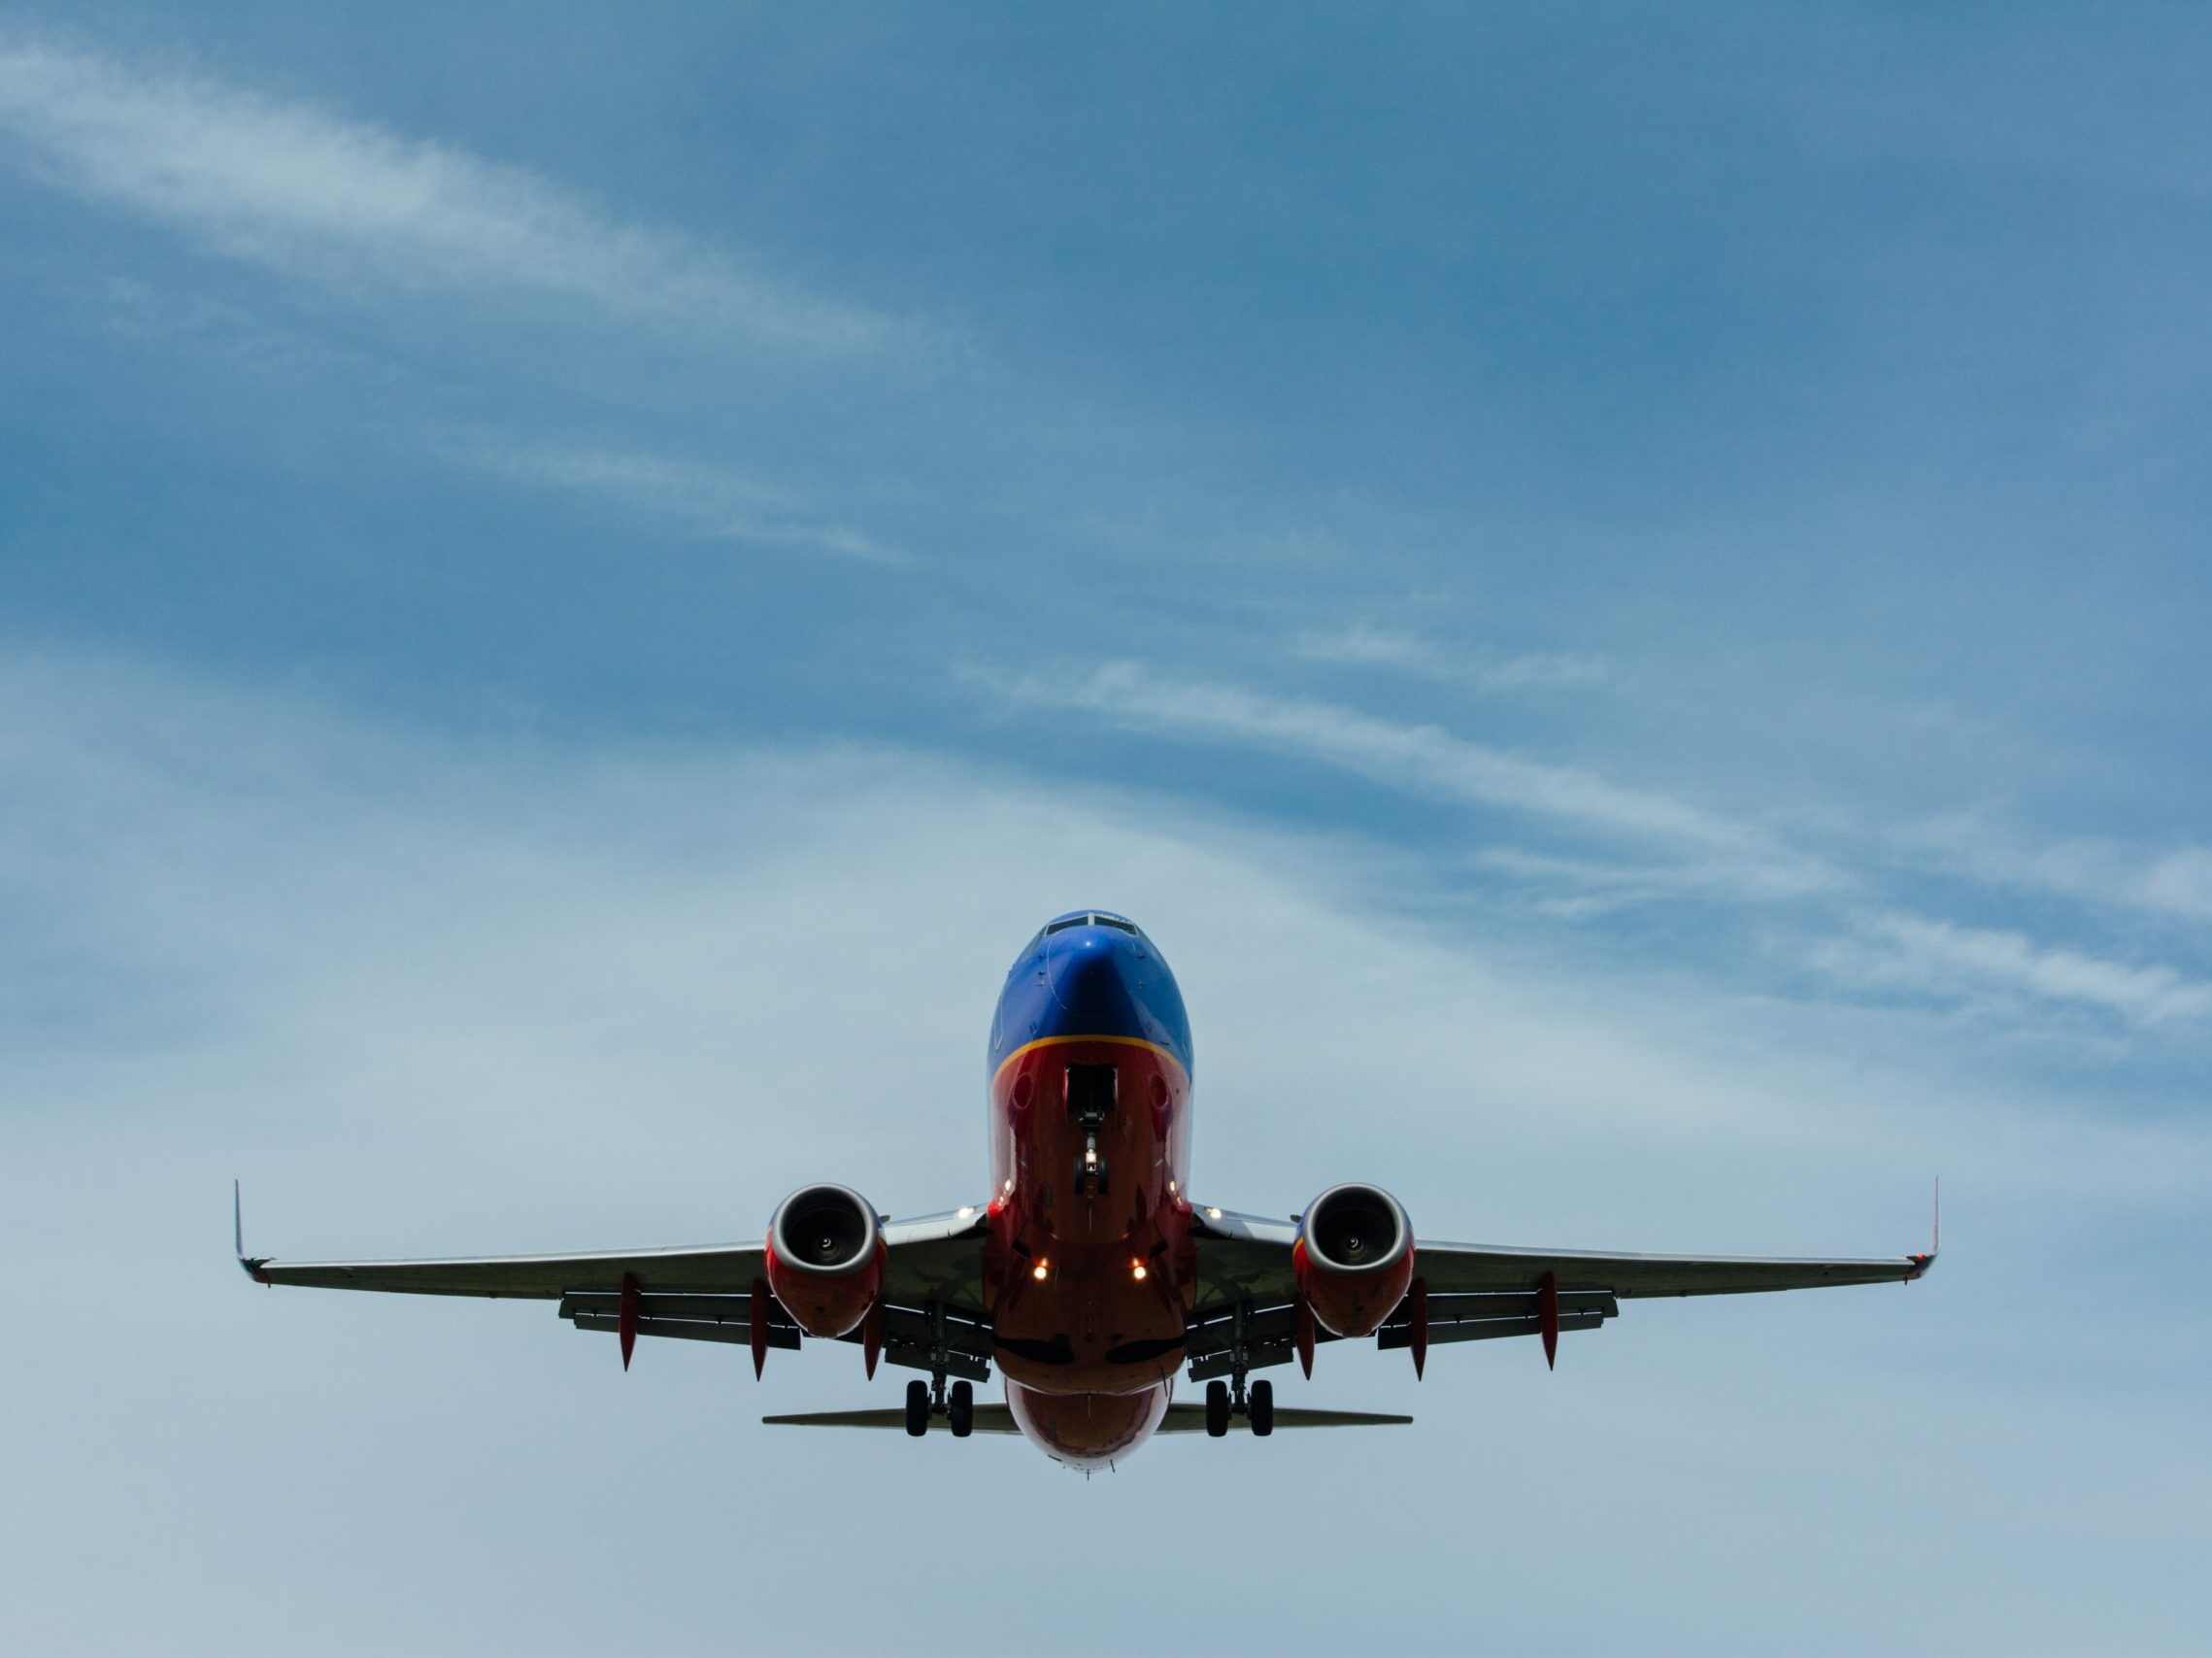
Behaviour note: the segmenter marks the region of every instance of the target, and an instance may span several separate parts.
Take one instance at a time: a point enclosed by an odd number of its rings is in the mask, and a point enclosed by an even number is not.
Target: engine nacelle
[[[1346,1184],[1327,1189],[1307,1207],[1292,1256],[1298,1289],[1317,1322],[1336,1337],[1360,1337],[1373,1334],[1396,1308],[1413,1280],[1415,1262],[1413,1232],[1407,1214],[1395,1199],[1376,1186]]]
[[[876,1212],[859,1194],[839,1184],[808,1186],[786,1199],[772,1216],[767,1238],[767,1278],[778,1302],[806,1334],[826,1339],[844,1336],[860,1324],[881,1292],[887,1252]]]

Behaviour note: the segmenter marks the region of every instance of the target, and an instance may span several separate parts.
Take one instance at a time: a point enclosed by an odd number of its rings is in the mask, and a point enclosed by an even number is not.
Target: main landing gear
[[[928,1384],[918,1378],[908,1382],[905,1403],[905,1433],[919,1438],[926,1434],[932,1415],[944,1415],[954,1437],[961,1439],[972,1435],[974,1419],[974,1394],[972,1384],[963,1378],[948,1385],[945,1369],[936,1368]],[[947,1362],[942,1306],[933,1306],[933,1363],[941,1368]]]
[[[965,1380],[955,1381],[946,1390],[940,1377],[938,1398],[933,1401],[931,1386],[918,1378],[907,1383],[905,1405],[905,1430],[910,1437],[924,1437],[933,1415],[945,1415],[954,1438],[967,1438],[972,1433],[974,1418],[974,1396],[972,1384]]]
[[[1228,1434],[1232,1415],[1245,1415],[1254,1437],[1269,1437],[1274,1425],[1274,1401],[1271,1381],[1263,1378],[1252,1382],[1242,1399],[1234,1398],[1230,1386],[1219,1379],[1208,1383],[1206,1395],[1206,1432],[1210,1437],[1221,1438]]]
[[[1272,1383],[1263,1378],[1247,1383],[1249,1350],[1246,1339],[1247,1307],[1241,1303],[1235,1308],[1230,1352],[1232,1370],[1230,1382],[1209,1381],[1206,1394],[1206,1431],[1210,1438],[1223,1438],[1228,1433],[1232,1415],[1244,1415],[1255,1438],[1270,1436],[1275,1422]]]

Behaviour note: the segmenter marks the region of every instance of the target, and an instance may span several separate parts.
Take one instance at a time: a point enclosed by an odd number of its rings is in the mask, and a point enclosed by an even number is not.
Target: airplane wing
[[[755,1285],[765,1293],[765,1243],[567,1254],[330,1262],[299,1262],[245,1255],[240,1221],[236,1234],[240,1265],[256,1283],[412,1294],[556,1301],[560,1315],[580,1329],[619,1333],[624,1280],[632,1281],[638,1297],[637,1335],[749,1343]],[[980,1206],[882,1226],[887,1251],[882,1357],[888,1363],[929,1370],[932,1342],[943,1342],[949,1374],[985,1380],[990,1346],[981,1283],[981,1259],[987,1222]],[[769,1295],[764,1312],[767,1347],[799,1348],[802,1333]],[[857,1331],[842,1340],[860,1342]]]
[[[1555,1296],[1558,1331],[1595,1330],[1618,1313],[1620,1300],[1765,1292],[1839,1285],[1913,1281],[1932,1268],[1935,1253],[1851,1259],[1712,1257],[1529,1249],[1419,1240],[1415,1246],[1417,1279],[1425,1286],[1428,1344],[1542,1334],[1545,1295]],[[1239,1316],[1250,1369],[1288,1362],[1294,1356],[1297,1292],[1290,1252],[1299,1233],[1296,1224],[1208,1207],[1194,1211],[1200,1291],[1189,1350],[1193,1380],[1230,1373]],[[1399,1348],[1413,1345],[1413,1314],[1403,1304],[1375,1335],[1379,1347]],[[1317,1341],[1337,1339],[1318,1329]]]

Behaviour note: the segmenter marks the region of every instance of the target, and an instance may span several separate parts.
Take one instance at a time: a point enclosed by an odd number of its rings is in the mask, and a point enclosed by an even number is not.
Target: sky
[[[2212,582],[2203,546],[2212,408],[2212,112],[2198,86],[2212,21],[2194,9],[1334,7],[0,7],[0,1229],[25,1292],[0,1392],[0,1600],[23,1651],[393,1654],[852,1649],[1119,1654],[1157,1644],[1285,1653],[2195,1652],[2209,1615],[2212,1295],[2187,1269],[2212,1249]],[[641,1351],[631,1371],[539,1306],[256,1291],[230,1261],[229,1182],[244,1181],[248,1247],[296,1257],[585,1249],[754,1238],[788,1190],[832,1178],[905,1215],[969,1202],[986,1177],[981,1064],[998,975],[1042,918],[1091,904],[1136,916],[1178,969],[1197,1045],[1196,1196],[1285,1216],[1338,1180],[1381,1181],[1428,1237],[1600,1248],[1858,1256],[1925,1248],[1941,1174],[1944,1260],[1913,1288],[1638,1305],[1545,1368],[1525,1342],[1440,1350],[1418,1387],[1401,1355],[1330,1348],[1283,1402],[1414,1412],[1409,1431],[1163,1442],[1087,1481],[1015,1441],[773,1433],[758,1414],[892,1402],[849,1352]]]

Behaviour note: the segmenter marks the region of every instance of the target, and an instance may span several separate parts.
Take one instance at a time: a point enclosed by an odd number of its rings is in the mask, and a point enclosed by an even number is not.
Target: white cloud
[[[0,131],[26,163],[58,186],[180,229],[224,254],[352,288],[458,290],[495,299],[521,294],[585,304],[608,313],[828,353],[855,353],[887,343],[896,329],[887,317],[783,287],[685,237],[617,221],[526,171],[184,72],[144,73],[102,57],[22,42],[0,43]]]
[[[2139,904],[2194,920],[2212,920],[2212,848],[2189,847],[2159,857],[2132,884]]]
[[[1547,913],[1575,919],[1601,916],[1640,904],[1691,897],[1728,899],[1760,895],[1760,869],[1726,858],[1707,861],[1687,860],[1635,864],[1612,863],[1507,846],[1489,846],[1478,849],[1469,860],[1473,867],[1510,878],[1538,896],[1532,900]],[[1803,888],[1787,880],[1769,891],[1773,897],[1793,897]]]
[[[1571,652],[1509,653],[1487,646],[1444,646],[1428,638],[1360,621],[1336,629],[1304,631],[1291,638],[1290,651],[1304,660],[1348,665],[1385,667],[1434,681],[1464,683],[1483,690],[1502,692],[1544,692],[1602,684],[1613,676],[1608,665],[1596,656]]]
[[[1921,822],[1894,830],[1890,839],[1910,858],[1931,862],[1948,873],[1991,885],[2042,892],[2104,908],[2134,911],[2178,923],[2212,922],[2212,848],[2189,845],[2154,851],[2106,839],[2035,840],[1985,813],[1967,812]]]
[[[913,562],[912,555],[843,523],[818,517],[781,491],[721,468],[637,453],[482,446],[448,452],[467,463],[520,482],[602,495],[671,522],[687,535],[795,548],[876,564],[895,565]]]
[[[1437,727],[1397,724],[1324,702],[1271,696],[1123,660],[1061,676],[1019,676],[972,666],[960,670],[979,689],[1016,706],[1073,709],[1123,727],[1295,755],[1411,793],[1520,812],[1635,847],[1645,856],[1637,863],[1607,862],[1551,851],[1492,845],[1473,852],[1471,863],[1525,885],[1536,912],[1584,922],[1637,905],[1688,897],[1731,901],[1842,897],[1870,890],[1873,877],[1801,851],[1752,826],[1729,821],[1661,794],[1627,788],[1579,768],[1549,763],[1458,737]],[[2212,983],[2191,979],[2169,966],[2128,964],[2009,931],[1979,930],[1899,913],[1836,918],[1827,910],[1827,929],[1796,947],[1838,982],[1985,1005],[2068,1004],[2098,1010],[2139,1027],[2190,1025],[2212,1015]],[[2179,856],[2160,866],[2173,904],[2191,902],[2201,871],[2192,858]]]
[[[1963,927],[1909,914],[1888,913],[1865,917],[1865,947],[1836,946],[1822,954],[1823,964],[1863,981],[1966,998],[2027,995],[2043,1000],[2075,1003],[2110,1011],[2143,1027],[2197,1021],[2212,1015],[2212,983],[2190,979],[2166,966],[2121,964],[2067,949],[2040,946],[2020,932]]]
[[[1582,769],[1538,761],[1455,735],[1435,726],[1395,724],[1328,703],[1265,695],[1237,687],[1190,679],[1140,662],[1121,661],[1062,677],[1017,676],[972,667],[962,670],[976,686],[1021,706],[1077,709],[1116,725],[1297,755],[1421,795],[1541,815],[1599,833],[1726,854],[1741,888],[1784,897],[1827,887],[1836,877],[1818,861],[1784,848],[1762,832],[1658,793],[1625,787]]]

